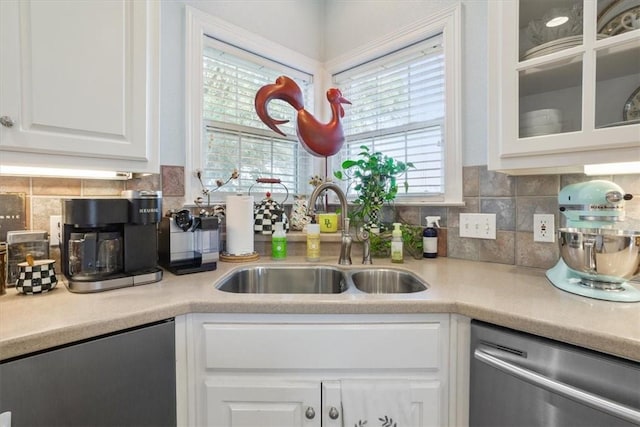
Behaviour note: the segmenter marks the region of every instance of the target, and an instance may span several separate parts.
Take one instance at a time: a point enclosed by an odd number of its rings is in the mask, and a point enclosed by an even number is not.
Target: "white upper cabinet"
[[[569,171],[582,171],[583,164],[640,161],[640,0],[512,0],[489,2],[488,38],[489,82],[488,165],[490,169],[517,174]]]
[[[4,165],[62,166],[142,172],[158,172],[159,2],[139,0],[45,1],[0,1],[0,72],[0,116],[4,117],[0,131],[0,163]]]

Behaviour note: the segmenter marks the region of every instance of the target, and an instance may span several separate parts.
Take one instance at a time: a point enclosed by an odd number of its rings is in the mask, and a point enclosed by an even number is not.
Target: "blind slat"
[[[289,119],[289,124],[279,126],[289,136],[281,137],[270,130],[259,118],[255,112],[254,102],[255,94],[264,85],[274,83],[277,77],[284,74],[294,78],[300,87],[309,110],[313,110],[313,89],[311,76],[234,47],[205,37],[206,45],[203,57],[203,117],[206,127],[203,181],[208,188],[216,188],[215,180],[228,177],[236,167],[240,173],[240,178],[220,188],[218,192],[246,192],[258,177],[278,177],[290,192],[305,192],[307,182],[311,174],[311,155],[302,149],[295,136],[295,110],[283,101],[275,100],[269,104],[269,114],[276,119]],[[259,194],[269,190],[275,193],[286,191],[281,185],[261,186]]]
[[[416,168],[410,169],[406,176],[409,187],[408,194],[444,193],[443,154],[443,128],[445,109],[444,57],[442,53],[441,37],[425,41],[333,76],[333,80],[352,103],[343,121],[347,141],[341,155],[341,160],[357,157],[361,144],[369,147],[371,151],[379,151],[399,161],[412,162]]]

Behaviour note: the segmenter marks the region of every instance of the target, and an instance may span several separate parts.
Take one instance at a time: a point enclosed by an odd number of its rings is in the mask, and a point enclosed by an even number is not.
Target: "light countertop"
[[[0,361],[17,356],[188,313],[296,313],[300,314],[417,313],[454,313],[631,359],[640,362],[640,303],[621,303],[595,300],[565,292],[554,287],[546,279],[544,270],[445,258],[429,260],[405,260],[405,264],[393,264],[385,260],[374,259],[374,266],[387,266],[410,270],[422,277],[430,286],[427,291],[413,294],[376,295],[372,294],[235,294],[218,291],[214,286],[219,279],[234,269],[254,264],[274,263],[269,258],[242,264],[220,262],[216,271],[177,276],[165,271],[162,282],[90,294],[73,294],[60,284],[50,293],[38,295],[19,295],[14,288],[8,288],[6,295],[0,296]],[[318,264],[337,266],[337,257],[324,257]],[[306,263],[303,257],[290,257],[285,264]],[[354,258],[354,265],[346,268],[365,268]]]

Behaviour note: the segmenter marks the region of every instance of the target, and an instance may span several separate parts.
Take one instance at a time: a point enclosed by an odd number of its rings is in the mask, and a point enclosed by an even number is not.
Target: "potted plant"
[[[422,226],[403,223],[400,228],[402,232],[403,249],[405,254],[415,259],[422,259],[423,255],[423,230]],[[372,256],[378,258],[388,258],[391,253],[391,246],[392,234],[390,224],[383,224],[382,227],[387,229],[385,231],[369,235],[370,243],[370,251]]]
[[[341,165],[342,170],[335,171],[334,176],[341,180],[351,180],[350,184],[357,193],[357,197],[354,201],[355,208],[348,215],[355,227],[363,226],[368,229],[373,228],[380,228],[379,214],[384,204],[394,200],[398,192],[398,178],[406,173],[408,169],[415,166],[410,162],[404,162],[398,161],[380,152],[371,152],[367,146],[362,144],[358,159],[347,159]],[[405,192],[408,187],[408,183],[405,178],[404,184]]]
[[[423,227],[418,225],[402,224],[401,226],[404,251],[414,259],[423,259]]]

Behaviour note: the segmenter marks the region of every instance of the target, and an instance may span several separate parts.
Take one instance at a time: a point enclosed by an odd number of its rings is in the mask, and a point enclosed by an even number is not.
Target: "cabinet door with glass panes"
[[[489,50],[489,169],[526,173],[532,170],[542,171],[579,170],[585,164],[640,160],[640,0],[512,0],[489,2],[488,36]]]

